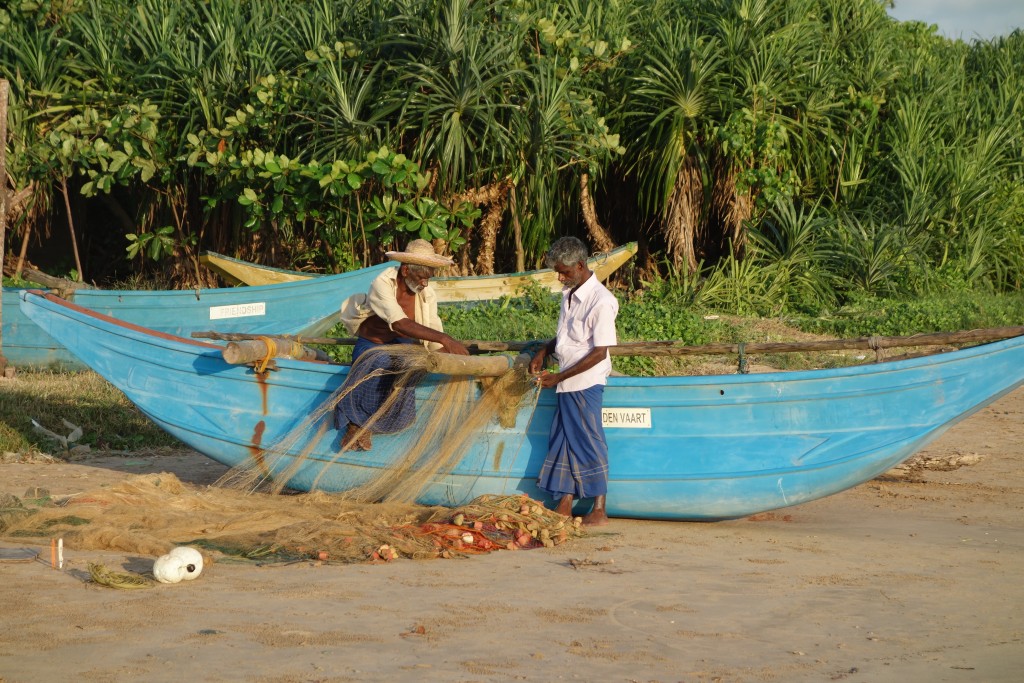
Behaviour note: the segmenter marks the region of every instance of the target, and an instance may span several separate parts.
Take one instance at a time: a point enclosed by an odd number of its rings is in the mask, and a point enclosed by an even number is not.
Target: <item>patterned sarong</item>
[[[343,431],[349,423],[364,426],[395,390],[399,395],[386,413],[379,416],[368,428],[371,433],[393,433],[406,429],[416,418],[415,397],[415,387],[417,378],[413,377],[407,386],[396,388],[395,384],[401,373],[388,354],[380,353],[370,354],[359,360],[365,350],[382,346],[359,337],[353,351],[353,363],[344,387],[357,386],[340,400],[335,410],[335,427]],[[378,369],[383,369],[389,372],[366,380],[362,378]],[[399,340],[395,343],[411,343],[411,340]]]
[[[596,385],[582,391],[556,393],[557,404],[550,431],[548,454],[538,478],[538,485],[553,494],[556,499],[565,494],[570,494],[577,499],[606,495],[608,474],[608,450],[602,424],[601,413],[604,385]]]

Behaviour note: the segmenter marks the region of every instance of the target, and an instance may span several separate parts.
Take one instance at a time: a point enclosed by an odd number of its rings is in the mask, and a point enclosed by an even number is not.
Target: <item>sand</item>
[[[154,558],[108,552],[67,550],[63,572],[49,567],[49,548],[41,548],[45,561],[0,562],[0,681],[259,681],[831,681],[1020,681],[1024,676],[1024,391],[1020,389],[955,427],[922,453],[926,467],[890,474],[826,499],[730,522],[690,523],[619,520],[587,537],[550,549],[498,552],[469,559],[342,565],[309,561],[274,567],[216,563],[194,581],[133,592],[87,584],[87,563],[98,561],[115,570],[148,571]],[[210,483],[223,468],[196,454],[190,452],[132,457],[91,456],[75,463],[0,463],[0,491],[22,496],[28,486],[46,487],[55,495],[83,491],[139,473],[170,471],[189,483]]]

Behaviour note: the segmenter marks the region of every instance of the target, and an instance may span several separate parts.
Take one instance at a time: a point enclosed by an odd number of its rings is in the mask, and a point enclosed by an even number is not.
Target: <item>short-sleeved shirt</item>
[[[376,314],[391,330],[395,322],[409,317],[397,300],[397,292],[399,284],[399,267],[384,269],[372,282],[368,293],[353,295],[343,302],[341,308],[341,320],[351,334],[358,334],[359,328],[365,320]],[[439,319],[436,295],[429,284],[418,292],[415,298],[414,322],[438,331],[443,331],[443,322]],[[421,341],[428,349],[435,350],[443,347],[434,342]]]
[[[595,347],[613,346],[617,344],[615,324],[619,306],[616,297],[600,283],[596,275],[592,275],[573,292],[568,287],[563,290],[556,337],[555,354],[562,370],[568,369],[580,361]],[[556,388],[557,392],[581,391],[597,384],[605,385],[611,370],[610,356],[606,354],[605,358],[595,366],[577,375],[559,382]]]

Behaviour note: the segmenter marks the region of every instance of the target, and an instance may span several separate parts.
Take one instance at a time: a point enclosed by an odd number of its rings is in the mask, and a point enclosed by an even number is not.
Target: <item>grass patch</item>
[[[817,317],[796,317],[791,319],[792,324],[805,331],[845,338],[872,336],[905,336],[919,333],[960,331],[974,329],[1024,325],[1024,292],[1009,294],[959,293],[954,296],[934,296],[910,300],[864,298],[831,313]]]
[[[160,429],[146,417],[117,389],[93,372],[68,373],[41,371],[21,371],[13,378],[0,380],[0,452],[22,452],[34,450],[52,453],[63,451],[61,443],[35,432],[32,423],[33,419],[45,428],[57,434],[67,435],[72,431],[63,424],[62,419],[83,429],[83,436],[75,443],[106,450],[130,450],[168,446],[181,446],[178,441]]]

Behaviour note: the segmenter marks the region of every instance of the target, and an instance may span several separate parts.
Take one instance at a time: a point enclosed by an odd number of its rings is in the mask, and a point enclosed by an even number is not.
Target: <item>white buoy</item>
[[[159,557],[154,563],[153,572],[154,577],[161,583],[177,583],[183,580],[193,580],[199,576],[203,569],[203,559],[201,553],[193,548],[182,546],[174,549],[169,553]]]
[[[184,564],[181,558],[167,554],[159,557],[154,561],[153,572],[154,578],[161,583],[178,583],[183,579],[184,573]]]
[[[180,546],[173,549],[169,554],[182,560],[184,564],[184,569],[183,580],[193,580],[197,578],[203,570],[204,566],[203,556],[199,551],[193,548],[185,546]]]

